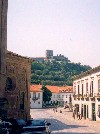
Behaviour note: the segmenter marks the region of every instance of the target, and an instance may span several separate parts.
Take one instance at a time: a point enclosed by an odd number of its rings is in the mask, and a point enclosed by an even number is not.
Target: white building
[[[59,91],[57,86],[46,86],[48,90],[50,90],[52,92],[51,101],[50,99],[49,104],[52,104],[50,105],[55,104],[58,102],[58,95]]]
[[[60,104],[58,105],[64,106],[68,105],[69,106],[72,102],[72,96],[73,98],[72,88],[74,87],[70,86],[60,86],[62,87],[58,86],[60,87],[56,86],[46,86],[52,93],[51,101],[48,103],[54,103],[58,102]]]
[[[74,87],[70,86],[64,86],[60,87],[56,86],[46,86],[46,88],[52,92],[51,100],[46,104],[50,104],[52,106],[58,105],[59,104],[61,106],[67,106],[67,105],[71,107],[72,101],[72,95],[73,97],[72,88]],[[30,88],[30,108],[42,108],[43,102],[43,91],[41,90],[42,86],[43,85],[31,85]]]
[[[30,108],[42,108],[43,98],[43,91],[41,90],[42,86],[43,85],[31,85],[30,88]]]
[[[63,87],[59,87],[59,96],[58,100],[60,103],[61,104],[65,106],[69,106],[71,110],[72,106],[72,100],[73,94],[72,90],[73,92],[73,87],[71,86],[61,86]]]
[[[75,79],[73,83],[73,90],[74,94],[73,103],[74,109],[76,114],[78,114],[78,112],[80,112],[82,116],[86,119],[87,118],[91,120],[95,120],[100,121],[100,66],[99,66],[95,68],[90,70],[75,77]]]

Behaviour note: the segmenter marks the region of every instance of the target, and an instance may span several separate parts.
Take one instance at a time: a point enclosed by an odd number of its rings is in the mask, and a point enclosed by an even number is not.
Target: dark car
[[[22,133],[20,134],[27,134],[25,133],[30,134],[50,134],[51,132],[49,128],[49,125],[52,125],[45,120],[43,119],[32,119],[27,122],[27,126],[23,127],[22,129]]]
[[[0,124],[0,134],[8,134],[9,133],[10,134],[12,131],[12,124],[9,122],[1,121]]]
[[[24,119],[15,119],[11,118],[6,120],[9,121],[12,125],[12,134],[20,133],[22,128],[27,125],[26,124],[26,123]]]

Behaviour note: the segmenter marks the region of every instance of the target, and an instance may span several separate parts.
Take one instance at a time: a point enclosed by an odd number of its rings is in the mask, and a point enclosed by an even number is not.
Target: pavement
[[[100,122],[93,121],[87,120],[86,121],[83,117],[81,120],[78,120],[76,117],[74,120],[73,115],[73,113],[68,110],[70,109],[58,108],[57,107],[57,112],[54,112],[53,108],[49,108],[51,109],[31,109],[31,116],[33,119],[38,118],[43,118],[50,122],[51,123],[50,130],[52,131],[51,134],[100,134]],[[60,113],[60,111],[61,109],[62,113]]]
[[[100,122],[98,121],[91,121],[88,119],[84,119],[83,117],[80,121],[75,115],[75,120],[73,117],[73,112],[70,111],[69,108],[63,109],[65,108],[57,108],[57,112],[54,112],[53,109],[49,109],[50,114],[52,114],[54,116],[59,117],[59,119],[63,121],[66,120],[71,123],[74,124],[72,123],[79,125],[83,125],[88,126],[96,131],[97,131],[98,129],[99,133],[100,134]],[[62,113],[59,112],[62,111]]]

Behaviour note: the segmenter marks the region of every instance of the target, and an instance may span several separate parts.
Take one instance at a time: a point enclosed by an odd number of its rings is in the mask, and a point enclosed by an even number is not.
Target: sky
[[[8,12],[7,33],[7,48],[8,50],[23,56],[32,57],[45,57],[45,51],[48,50],[53,50],[55,57],[57,54],[61,54],[68,58],[71,61],[76,63],[80,62],[83,65],[90,65],[91,67],[95,67],[99,65],[100,65],[100,10],[100,0],[8,0]]]

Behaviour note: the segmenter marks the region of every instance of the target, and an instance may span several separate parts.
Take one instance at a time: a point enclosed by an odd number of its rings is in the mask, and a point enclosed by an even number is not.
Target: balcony
[[[76,98],[78,96],[74,94],[73,93],[73,97]]]
[[[100,93],[95,93],[94,96],[96,97],[100,97]]]
[[[37,99],[38,101],[38,97],[34,97],[31,99],[35,102]]]
[[[90,99],[92,97],[93,99],[93,93],[90,93],[89,95]]]
[[[77,94],[78,98],[82,98],[82,94],[78,94],[78,96]]]
[[[89,97],[85,98],[87,100],[85,101],[89,101]]]

